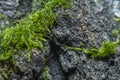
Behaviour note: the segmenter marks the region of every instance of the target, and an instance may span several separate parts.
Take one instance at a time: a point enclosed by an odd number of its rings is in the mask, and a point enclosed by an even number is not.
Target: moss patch
[[[33,48],[43,48],[43,46],[42,42],[46,41],[46,38],[44,38],[49,36],[45,33],[49,33],[50,32],[49,27],[51,27],[53,24],[56,18],[56,14],[53,13],[53,9],[54,10],[62,6],[63,7],[65,8],[69,6],[69,1],[67,0],[51,0],[45,5],[44,9],[38,11],[34,13],[27,17],[26,17],[17,23],[15,27],[5,29],[5,31],[1,32],[1,36],[0,34],[1,40],[0,49],[1,51],[0,60],[6,60],[8,59],[10,55],[11,55],[17,51],[22,50],[26,50],[30,51]],[[3,58],[4,56],[4,59]]]
[[[50,0],[45,4],[44,8],[35,12],[16,23],[16,25],[14,27],[5,29],[4,31],[0,32],[0,61],[6,61],[11,60],[9,61],[13,60],[13,56],[16,52],[18,54],[19,51],[24,50],[28,50],[29,54],[28,56],[30,61],[30,50],[33,48],[38,48],[43,49],[44,47],[43,42],[44,42],[49,38],[48,33],[50,33],[50,32],[49,28],[52,27],[53,24],[56,18],[56,14],[53,12],[57,9],[61,7],[63,8],[67,8],[70,4],[69,0]],[[39,0],[42,1],[44,0]]]
[[[88,49],[82,48],[70,47],[66,47],[66,48],[77,51],[80,51],[92,57],[93,58],[106,58],[110,56],[115,54],[115,48],[117,47],[117,43],[115,42],[110,42],[104,41],[102,45],[99,49],[93,48]]]

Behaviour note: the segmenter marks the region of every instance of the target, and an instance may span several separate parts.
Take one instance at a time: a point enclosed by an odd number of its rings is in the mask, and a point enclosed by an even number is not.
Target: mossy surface
[[[53,13],[53,9],[54,10],[62,6],[65,8],[68,6],[69,6],[69,0],[50,0],[50,1],[46,3],[45,7],[41,10],[38,11],[34,13],[29,16],[26,17],[17,23],[15,27],[5,29],[5,31],[1,32],[1,36],[0,34],[1,40],[0,49],[1,51],[0,60],[7,60],[11,54],[12,55],[15,52],[21,50],[26,50],[30,51],[33,48],[43,48],[42,42],[46,41],[46,38],[44,38],[49,36],[45,33],[49,33],[50,32],[49,27],[51,27],[53,24],[56,18],[56,14]]]
[[[86,49],[84,48],[68,47],[66,47],[66,48],[77,51],[80,51],[92,57],[93,58],[106,58],[110,56],[115,54],[115,48],[117,47],[117,43],[116,42],[112,42],[104,41],[102,45],[99,49],[95,48]]]
[[[54,22],[56,18],[56,14],[53,12],[58,8],[67,8],[70,4],[69,0],[49,0],[45,5],[44,3],[44,8],[33,13],[19,21],[11,28],[7,28],[3,31],[0,32],[0,61],[6,61],[11,60],[9,61],[13,60],[13,55],[16,54],[14,53],[19,54],[19,51],[26,50],[28,50],[29,54],[28,57],[30,61],[30,51],[32,48],[36,48],[43,49],[44,47],[43,42],[45,42],[48,38],[49,40],[49,38],[48,34],[50,33],[50,29],[48,28],[52,27]],[[43,1],[45,0],[41,0],[39,1]]]

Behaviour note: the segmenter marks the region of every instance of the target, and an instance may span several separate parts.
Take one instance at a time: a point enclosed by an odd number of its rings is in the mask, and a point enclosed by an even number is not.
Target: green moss
[[[0,58],[0,60],[6,60],[10,58],[13,54],[14,53],[21,50],[26,50],[30,51],[33,48],[41,48],[42,50],[43,46],[42,42],[46,41],[46,40],[45,36],[46,37],[49,35],[45,34],[50,32],[49,27],[52,26],[56,18],[56,16],[53,12],[53,10],[54,10],[62,6],[66,8],[68,5],[69,7],[69,1],[67,0],[51,0],[45,5],[44,9],[38,11],[23,19],[19,22],[17,23],[15,27],[9,28],[8,28],[3,32],[1,36],[2,38],[0,46],[1,53]]]
[[[20,54],[19,51],[26,50],[28,50],[29,54],[28,55],[29,61],[30,59],[30,51],[32,48],[36,48],[43,49],[44,47],[43,42],[47,41],[47,39],[49,39],[48,33],[49,35],[50,31],[50,27],[52,27],[56,18],[56,14],[53,12],[57,9],[61,7],[64,8],[68,7],[70,4],[69,0],[49,0],[45,5],[43,9],[39,10],[24,18],[15,24],[15,26],[11,28],[6,28],[4,31],[0,32],[0,61],[12,61],[14,65],[15,64],[13,56],[15,53],[18,54]],[[39,0],[42,1],[44,0]]]
[[[6,17],[4,14],[0,14],[0,19],[7,19],[7,15]]]
[[[45,66],[44,69],[43,73],[44,79],[45,80],[50,80],[50,75],[49,71],[48,66]]]
[[[66,47],[66,48],[77,51],[80,51],[86,54],[91,56],[93,58],[105,58],[115,54],[115,49],[117,45],[115,42],[110,42],[104,41],[102,46],[98,49],[94,48],[88,49],[82,48],[70,47]]]
[[[103,58],[108,57],[115,54],[115,49],[117,46],[117,44],[113,42],[108,42],[107,41],[103,42],[103,45],[98,49],[98,53],[96,53],[92,54],[93,59],[94,58],[99,58],[97,57]]]
[[[117,22],[120,22],[120,18],[115,18],[113,19]]]

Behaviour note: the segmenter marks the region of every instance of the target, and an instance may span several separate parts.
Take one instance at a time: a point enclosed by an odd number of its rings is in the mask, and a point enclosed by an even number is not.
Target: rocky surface
[[[113,20],[111,17],[114,17],[108,13],[107,14],[106,16],[105,13],[106,15],[106,11],[96,12],[95,11],[91,9],[91,7],[88,3],[87,1],[77,0],[79,1],[74,1],[72,2],[73,4],[72,8],[70,10],[63,13],[62,12],[60,17],[59,15],[57,22],[56,20],[57,24],[56,26],[58,27],[53,28],[52,33],[53,31],[53,36],[58,43],[67,45],[72,46],[79,46],[80,44],[80,43],[85,45],[85,47],[99,47],[101,45],[101,41],[105,40],[109,41],[113,40],[111,33],[112,30],[118,28],[114,25]]]
[[[39,0],[32,0],[34,1],[28,0],[0,0],[0,27],[1,25],[0,29],[2,29],[9,25],[10,26],[11,25],[12,26],[11,22],[12,23],[13,22],[17,19],[18,20],[24,16],[29,14],[30,12],[35,11],[39,9],[40,5],[38,1]]]
[[[113,12],[110,12],[111,8],[109,5],[107,6],[107,0],[106,1],[106,5],[107,7],[102,7],[100,10],[98,7],[96,11],[97,4],[95,3],[97,2],[85,0],[71,0],[72,4],[72,8],[69,9],[65,11],[61,12],[61,16],[58,17],[56,23],[55,27],[53,27],[52,32],[52,36],[55,43],[55,45],[59,46],[59,49],[57,50],[57,54],[59,57],[58,59],[61,65],[62,69],[67,77],[67,80],[119,80],[120,78],[120,70],[119,63],[120,63],[119,59],[120,55],[119,53],[119,49],[116,50],[118,50],[117,55],[113,56],[108,59],[104,60],[95,60],[85,55],[81,52],[77,52],[69,50],[63,47],[66,45],[69,46],[83,47],[88,48],[92,47],[99,48],[104,40],[109,41],[114,41],[116,38],[111,34],[112,30],[117,29],[117,27],[114,23],[113,16],[114,18],[114,16]],[[54,47],[56,50],[56,46],[51,46]],[[62,79],[60,80],[64,80],[66,79]]]
[[[17,55],[15,55],[16,67],[15,71],[13,72],[12,73],[9,78],[8,80],[43,80],[43,75],[45,63],[45,58],[44,54],[46,54],[44,52],[36,49],[33,49],[31,53],[31,58],[29,62],[28,59],[28,52],[26,51],[24,51],[21,57]]]
[[[51,35],[52,39],[51,41],[48,41],[47,46],[48,47],[47,52],[38,50],[33,50],[31,55],[31,59],[28,63],[28,59],[27,52],[22,52],[24,53],[22,57],[15,55],[16,65],[17,69],[12,73],[8,79],[9,80],[119,80],[120,78],[120,47],[116,48],[116,55],[112,56],[108,59],[104,60],[95,60],[86,55],[81,52],[72,51],[67,49],[64,47],[65,45],[70,46],[89,48],[92,47],[99,48],[101,45],[103,40],[112,41],[113,41],[117,38],[111,34],[112,30],[116,30],[118,28],[113,19],[113,17],[119,17],[119,14],[117,14],[120,10],[120,6],[118,5],[119,1],[115,0],[113,2],[109,0],[100,1],[96,0],[71,0],[71,8],[64,10],[57,11],[61,14],[57,18],[55,25],[53,26]],[[10,24],[10,20],[14,20],[18,19],[27,14],[33,10],[37,10],[36,9],[35,7],[39,6],[38,1],[34,0],[34,7],[33,4],[30,0],[1,0],[0,3],[0,13],[2,14],[0,17],[0,22],[1,28],[5,26]],[[49,74],[48,78],[44,78],[44,67],[47,66],[49,72],[45,75]],[[47,53],[47,59],[45,56]],[[2,79],[1,77],[0,80]]]
[[[24,15],[27,13],[25,12],[30,12],[31,10],[30,6],[31,8],[30,3],[30,1],[28,0],[1,0],[0,3],[0,13],[8,16],[8,17],[15,18],[21,16],[19,15]]]

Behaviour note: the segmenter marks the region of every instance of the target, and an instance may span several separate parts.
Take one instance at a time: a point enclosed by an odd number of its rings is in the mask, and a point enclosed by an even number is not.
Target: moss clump
[[[44,48],[43,42],[44,42],[49,38],[48,33],[50,33],[50,32],[49,28],[52,27],[53,24],[56,18],[56,14],[53,12],[57,9],[61,7],[65,8],[69,6],[70,4],[69,0],[49,0],[45,5],[43,9],[39,10],[24,18],[18,22],[16,24],[14,27],[5,29],[5,30],[0,32],[0,61],[13,61],[13,65],[14,64],[14,60],[13,56],[15,53],[19,53],[19,51],[26,50],[28,50],[29,54],[28,55],[29,61],[30,59],[30,50],[33,48],[37,48],[41,49]],[[44,0],[40,0],[42,1]]]
[[[112,42],[110,42],[104,41],[102,46],[97,50],[97,53],[94,52],[94,49],[92,55],[91,53],[92,57],[93,58],[103,58],[108,57],[115,54],[115,49],[117,45],[116,43]],[[89,54],[89,53],[88,52],[88,54]]]
[[[2,50],[1,54],[4,54],[7,60],[10,56],[11,54],[11,57],[13,53],[20,50],[26,50],[26,48],[29,52],[32,48],[38,47],[36,48],[41,48],[43,47],[42,42],[42,41],[46,41],[47,40],[43,37],[47,36],[46,33],[47,32],[49,31],[48,26],[51,26],[53,23],[55,19],[55,15],[54,17],[53,13],[46,14],[48,13],[41,11],[39,11],[24,19],[25,20],[19,21],[21,22],[14,27],[12,28],[7,28],[3,33],[3,39],[2,39],[0,47],[1,47],[1,52]],[[5,59],[5,58],[3,59],[3,55],[2,58],[0,54],[0,60],[6,60]]]
[[[115,18],[113,19],[117,22],[120,22],[120,18]]]
[[[48,66],[45,66],[44,69],[43,73],[44,79],[45,80],[50,80],[50,75],[49,71]]]
[[[9,28],[8,28],[4,31],[3,31],[1,36],[0,37],[2,38],[0,46],[1,53],[0,54],[0,62],[1,60],[5,61],[3,60],[8,60],[13,54],[14,53],[21,50],[26,50],[30,51],[33,48],[43,48],[42,42],[47,40],[46,39],[45,37],[49,37],[48,36],[46,33],[50,32],[49,29],[50,26],[52,26],[56,18],[56,15],[52,12],[56,9],[62,6],[65,8],[69,6],[69,0],[50,0],[50,1],[46,3],[45,7],[41,10],[38,11],[23,19],[19,22],[17,23],[15,27]]]
[[[93,58],[105,58],[115,54],[115,49],[117,45],[116,43],[112,42],[110,42],[104,41],[102,46],[98,49],[94,48],[89,49],[81,48],[70,47],[66,47],[66,48],[77,51],[80,51],[86,54],[91,56]]]

